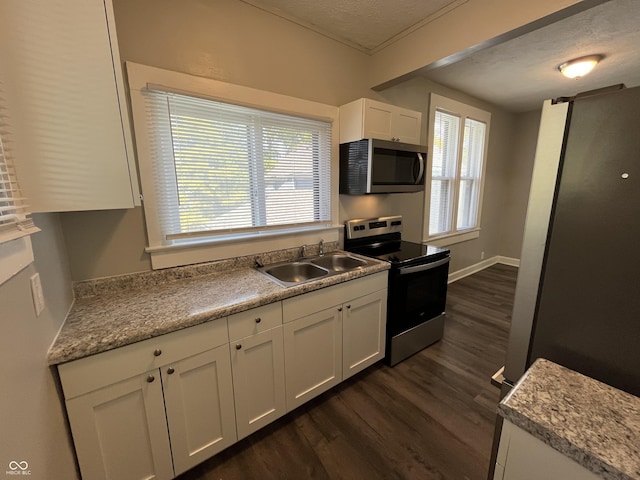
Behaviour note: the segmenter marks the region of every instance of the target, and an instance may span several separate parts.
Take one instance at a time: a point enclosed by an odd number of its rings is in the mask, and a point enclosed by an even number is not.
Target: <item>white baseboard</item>
[[[449,273],[448,279],[448,283],[452,283],[498,263],[516,267],[519,267],[520,263],[520,259],[502,256],[495,256],[475,264],[457,271]]]

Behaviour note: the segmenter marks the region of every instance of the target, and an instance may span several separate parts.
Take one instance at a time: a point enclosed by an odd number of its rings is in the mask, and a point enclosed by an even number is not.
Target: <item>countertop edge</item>
[[[517,394],[519,387],[526,384],[535,373],[536,367],[545,366],[552,366],[583,378],[587,384],[602,385],[612,390],[617,390],[593,379],[544,359],[537,359],[532,366],[523,376],[509,393],[498,405],[498,414],[502,417],[552,448],[595,474],[611,480],[636,480],[640,478],[640,474],[632,476],[609,462],[596,453],[577,445],[561,434],[520,411],[515,407],[509,404],[509,400]],[[619,391],[620,395],[636,398],[625,392]],[[557,428],[564,428],[562,425]]]
[[[85,348],[76,343],[71,351],[69,345],[59,345],[58,340],[64,324],[48,351],[47,356],[47,362],[49,366],[54,366],[94,355],[191,327],[212,321],[241,312],[324,288],[389,270],[390,266],[387,262],[367,258],[369,264],[365,267],[329,277],[290,287],[283,287],[274,283],[277,288],[273,291],[260,297],[205,311],[199,312],[170,325],[156,328],[141,329],[140,334],[133,336],[129,334],[106,343],[101,343],[99,339],[87,338],[88,342],[93,339],[94,343]],[[252,270],[248,268],[239,270]]]

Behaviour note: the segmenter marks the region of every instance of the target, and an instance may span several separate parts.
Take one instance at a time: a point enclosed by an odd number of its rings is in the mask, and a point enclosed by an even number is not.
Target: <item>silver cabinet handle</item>
[[[338,309],[339,312],[342,312],[343,310],[342,306],[341,308],[340,306]]]
[[[153,355],[157,357],[161,355],[162,353],[161,349],[156,349],[155,351],[154,349]]]
[[[350,309],[351,307],[351,306],[349,303],[347,306],[347,309]]]
[[[235,346],[236,350],[240,350],[242,347],[242,345],[240,344],[236,344]]]
[[[170,367],[167,369],[167,373],[170,375],[174,373],[175,371],[176,370],[172,367]]]
[[[152,383],[155,379],[155,377],[151,374],[147,376],[146,380],[148,383]]]
[[[257,317],[256,319],[255,317],[255,323],[257,324],[261,323],[262,320],[261,317]]]

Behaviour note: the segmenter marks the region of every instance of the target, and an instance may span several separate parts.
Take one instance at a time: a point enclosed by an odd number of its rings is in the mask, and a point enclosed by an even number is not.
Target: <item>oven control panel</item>
[[[346,232],[347,238],[352,239],[362,238],[389,233],[402,232],[402,216],[389,216],[387,217],[382,217],[366,219],[358,219],[350,220],[345,222]]]

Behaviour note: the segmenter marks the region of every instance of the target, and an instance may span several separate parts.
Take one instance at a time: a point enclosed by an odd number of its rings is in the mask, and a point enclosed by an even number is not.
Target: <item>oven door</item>
[[[390,272],[389,288],[387,332],[389,337],[396,336],[440,315],[445,311],[449,264],[450,256],[427,264],[405,267],[393,268]]]

